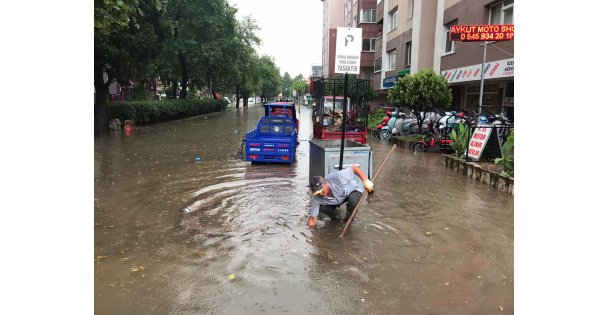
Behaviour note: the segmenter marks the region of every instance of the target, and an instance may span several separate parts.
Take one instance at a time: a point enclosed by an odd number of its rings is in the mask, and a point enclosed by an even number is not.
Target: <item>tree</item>
[[[218,74],[223,71],[216,66],[225,64],[225,52],[232,49],[228,44],[235,35],[237,24],[235,19],[236,9],[230,6],[226,0],[168,0],[167,10],[164,21],[165,32],[169,34],[167,40],[163,42],[163,57],[170,61],[165,64],[169,66],[175,66],[179,68],[166,71],[173,74],[178,73],[181,85],[180,98],[184,99],[187,97],[188,85],[195,86],[202,88],[206,84],[209,94],[213,92],[213,80],[218,78]],[[174,86],[177,78],[173,78]]]
[[[290,89],[292,85],[293,81],[293,80],[288,72],[285,72],[282,78],[282,88],[281,92],[284,98],[292,94]]]
[[[263,100],[267,100],[278,95],[282,91],[283,83],[279,70],[275,63],[274,58],[268,55],[263,55],[260,59],[260,64],[259,71],[261,79],[261,83],[259,92]]]
[[[309,85],[301,78],[299,78],[292,83],[291,90],[295,90],[297,93],[298,97],[302,97],[301,96],[306,94],[309,89]]]
[[[157,40],[154,31],[153,23],[157,13],[163,10],[162,0],[94,0],[94,80],[95,92],[94,115],[94,126],[95,134],[108,132],[108,123],[106,113],[107,104],[109,92],[107,87],[116,80],[119,84],[126,84],[133,78],[144,78],[148,69],[148,62],[152,59],[155,52],[154,48]]]
[[[257,73],[257,56],[254,47],[262,43],[256,33],[259,29],[255,20],[249,14],[237,23],[236,36],[230,39],[229,45],[231,48],[225,53],[229,58],[233,58],[231,62],[225,62],[225,67],[223,74],[224,89],[234,91],[236,99],[236,107],[240,107],[240,102],[243,92],[249,95],[251,89],[247,90],[247,84],[251,87],[256,85],[259,77]]]
[[[451,104],[452,98],[451,92],[446,79],[442,76],[438,75],[431,69],[424,69],[414,74],[401,77],[389,92],[387,98],[389,102],[398,107],[406,107],[412,110],[416,117],[418,126],[419,134],[422,130],[422,124],[424,120],[424,115],[428,112],[446,108]]]

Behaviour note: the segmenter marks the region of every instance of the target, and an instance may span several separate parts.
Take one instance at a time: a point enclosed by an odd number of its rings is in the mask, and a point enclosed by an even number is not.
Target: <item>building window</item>
[[[450,39],[450,27],[457,24],[457,22],[453,22],[448,24],[444,25],[445,46],[444,54],[454,53],[455,51],[455,42]]]
[[[412,42],[410,41],[406,43],[406,47],[405,54],[406,55],[405,64],[406,67],[411,65],[411,56]]]
[[[413,18],[414,14],[414,0],[411,0],[410,2],[409,13],[409,17],[410,19]]]
[[[382,57],[380,56],[375,58],[374,67],[374,72],[377,72],[382,70]]]
[[[490,13],[489,20],[490,24],[513,24],[513,12],[514,0],[506,0],[490,8]]]
[[[368,10],[361,10],[361,23],[376,23],[376,9],[370,9]]]
[[[388,63],[387,66],[387,71],[390,71],[395,69],[396,51],[397,50],[393,50],[389,52],[388,51],[387,56]]]
[[[362,41],[362,51],[367,52],[371,51],[375,51],[375,47],[376,39],[374,38],[363,38]]]
[[[394,12],[389,14],[389,19],[390,23],[389,32],[393,30],[397,27],[397,11]]]

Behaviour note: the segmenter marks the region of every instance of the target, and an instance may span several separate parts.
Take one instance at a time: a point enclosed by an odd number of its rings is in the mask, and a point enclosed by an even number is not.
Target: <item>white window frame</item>
[[[409,19],[412,19],[414,15],[414,1],[416,0],[410,0],[409,13]]]
[[[405,65],[406,67],[411,66],[411,57],[412,41],[408,41],[405,46],[405,55],[406,53]]]
[[[375,51],[375,46],[377,39],[378,38],[364,38],[363,37],[362,42],[364,46],[365,40],[369,40],[369,41],[368,49],[366,50],[363,46],[362,48],[362,52],[371,52]],[[373,45],[372,43],[373,40]]]
[[[374,73],[382,71],[382,56],[379,56],[374,59]],[[379,68],[378,65],[378,60],[379,62]]]
[[[505,0],[495,5],[491,6],[489,11],[488,14],[488,24],[505,24],[504,20],[505,18],[505,11],[510,9],[514,11],[513,9],[514,7],[514,1],[512,0]],[[492,23],[491,18],[492,20],[492,12],[495,8],[500,10],[500,18],[498,22],[499,23]],[[513,21],[509,24],[514,24],[514,12],[512,12],[512,19]],[[505,5],[505,2],[510,2],[509,4]]]
[[[389,14],[389,22],[390,20],[389,28],[389,32],[396,29],[397,27],[397,12],[395,9],[395,11]]]
[[[394,49],[388,52],[387,53],[387,67],[386,71],[390,71],[395,70],[396,53],[396,49]]]
[[[456,45],[455,41],[451,41],[450,38],[450,27],[457,24],[457,21],[444,25],[444,30],[443,35],[444,33],[444,38],[443,42],[444,44],[443,55],[447,55],[452,54],[456,52],[455,45]],[[448,39],[451,44],[451,47],[450,51],[447,51],[447,47]]]
[[[360,10],[360,24],[365,23],[375,23],[377,22],[376,17],[376,9],[364,9]],[[364,13],[369,10],[370,14],[371,21],[364,21],[365,14],[364,16]]]

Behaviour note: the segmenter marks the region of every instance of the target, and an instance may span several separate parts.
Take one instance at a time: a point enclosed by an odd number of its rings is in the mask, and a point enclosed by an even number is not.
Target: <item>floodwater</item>
[[[297,161],[292,165],[254,165],[236,158],[235,154],[246,131],[254,127],[263,112],[259,105],[246,109],[240,108],[179,121],[134,128],[128,135],[117,133],[95,140],[94,307],[96,314],[512,314],[514,305],[514,230],[513,197],[442,167],[438,153],[413,153],[397,147],[375,181],[375,191],[361,206],[357,216],[345,237],[339,237],[342,227],[321,216],[316,231],[306,228],[310,194],[308,186],[308,136],[312,133],[309,108],[301,106]],[[372,138],[370,142],[373,152],[375,169],[379,167],[392,145]]]

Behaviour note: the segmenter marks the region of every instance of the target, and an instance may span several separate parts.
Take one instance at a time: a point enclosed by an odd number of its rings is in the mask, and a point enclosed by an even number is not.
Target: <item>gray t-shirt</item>
[[[357,178],[351,166],[340,171],[329,174],[325,179],[332,191],[333,197],[321,197],[320,195],[314,196],[311,201],[311,207],[310,216],[317,217],[319,213],[319,209],[320,205],[339,205],[355,190],[363,193],[363,188],[357,183]]]

